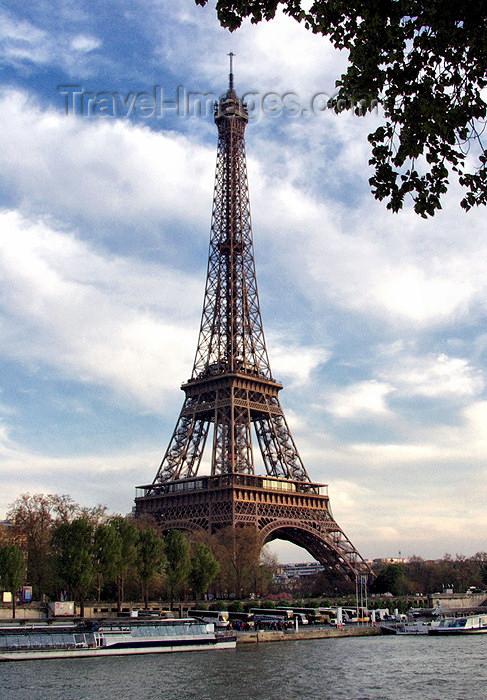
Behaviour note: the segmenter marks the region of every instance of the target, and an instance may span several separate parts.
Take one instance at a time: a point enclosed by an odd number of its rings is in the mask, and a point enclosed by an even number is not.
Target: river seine
[[[143,700],[147,699],[188,700],[287,700],[291,698],[309,699],[398,700],[484,700],[487,696],[487,634],[473,637],[444,638],[421,636],[393,636],[329,639],[241,645],[234,651],[199,652],[105,658],[12,662],[0,664],[0,697],[4,700]]]

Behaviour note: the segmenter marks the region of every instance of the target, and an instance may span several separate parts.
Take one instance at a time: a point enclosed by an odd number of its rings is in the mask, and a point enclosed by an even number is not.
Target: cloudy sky
[[[247,134],[247,155],[259,293],[273,375],[285,385],[280,399],[311,480],[328,484],[334,516],[364,557],[416,554],[428,558],[487,549],[487,393],[487,248],[485,209],[462,213],[455,185],[434,220],[419,219],[409,203],[398,216],[370,196],[367,133],[380,124],[380,111],[365,118],[329,113],[323,107],[345,65],[346,56],[286,17],[230,33],[218,26],[213,5],[201,9],[190,0],[53,0],[30,3],[8,0],[1,14],[0,178],[0,519],[21,493],[67,493],[84,505],[106,504],[111,512],[130,512],[136,485],[152,481],[178,416],[183,397],[179,385],[191,375],[204,291],[216,150],[216,130],[210,115],[194,113],[194,93],[221,94],[227,87],[228,52],[235,52],[235,85],[252,107]],[[273,544],[282,560],[310,559],[304,551]]]

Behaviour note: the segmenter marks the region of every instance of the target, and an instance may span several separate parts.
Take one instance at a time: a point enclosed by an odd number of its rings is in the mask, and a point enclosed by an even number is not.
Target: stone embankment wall
[[[16,613],[16,619],[21,620],[32,620],[34,621],[46,619],[46,605],[41,606],[33,603],[28,605],[17,604]],[[11,603],[5,604],[1,603],[0,606],[0,620],[8,620],[12,619],[12,607]]]
[[[436,607],[440,604],[441,609],[470,608],[485,606],[487,602],[485,592],[481,593],[475,594],[432,594],[428,596],[428,602],[431,607]]]
[[[370,627],[362,626],[343,628],[339,629],[313,626],[309,628],[301,628],[297,631],[293,630],[285,631],[264,630],[256,632],[237,632],[237,644],[282,641],[290,641],[310,639],[343,637],[380,635],[380,627]]]

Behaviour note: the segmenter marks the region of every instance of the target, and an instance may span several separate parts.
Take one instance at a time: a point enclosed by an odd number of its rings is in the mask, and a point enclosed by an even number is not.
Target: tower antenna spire
[[[236,55],[232,52],[231,51],[228,55],[230,59],[230,63],[229,82],[229,90],[233,90],[234,88],[233,64],[233,57]]]

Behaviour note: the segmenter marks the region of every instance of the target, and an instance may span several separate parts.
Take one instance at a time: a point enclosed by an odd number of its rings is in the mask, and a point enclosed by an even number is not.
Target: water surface
[[[239,646],[236,651],[228,650],[136,656],[0,663],[0,697],[4,700],[142,700],[146,698],[170,700],[250,700],[328,699],[379,700],[485,700],[487,696],[487,635],[467,637],[392,636],[294,641]]]

